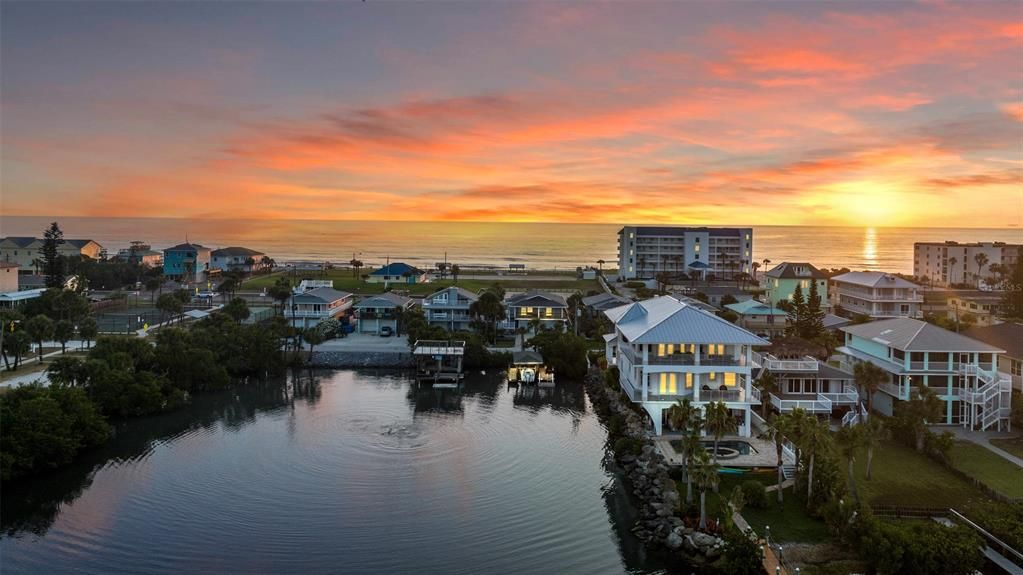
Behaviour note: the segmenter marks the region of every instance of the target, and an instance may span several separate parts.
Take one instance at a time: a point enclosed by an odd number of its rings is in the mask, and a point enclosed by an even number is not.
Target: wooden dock
[[[464,378],[463,369],[463,361],[465,350],[465,342],[450,340],[419,340],[413,347],[413,356],[415,361],[417,382],[426,383],[431,383],[437,386],[445,385],[454,386]]]

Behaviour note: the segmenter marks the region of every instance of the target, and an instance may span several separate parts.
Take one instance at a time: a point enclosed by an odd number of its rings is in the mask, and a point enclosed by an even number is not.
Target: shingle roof
[[[64,241],[65,243],[76,247],[80,249],[80,248],[84,247],[88,244],[93,242],[93,240],[87,239],[65,239]]]
[[[733,304],[726,304],[725,307],[741,315],[768,315],[787,316],[787,312],[777,307],[767,305],[756,300],[751,299],[745,301]]]
[[[670,296],[662,296],[622,306],[609,310],[605,314],[616,326],[627,340],[636,343],[657,343],[670,342],[769,345],[769,342],[717,316],[681,302]]]
[[[243,247],[232,246],[211,251],[213,256],[261,256],[266,254],[262,252]]]
[[[966,331],[965,335],[1006,350],[1008,356],[1015,358],[1023,358],[1023,323],[1017,322],[1006,322],[1001,324],[984,327],[975,327]]]
[[[332,288],[322,287],[318,287],[293,296],[294,301],[311,300],[331,302],[353,296],[351,293],[336,290]]]
[[[393,293],[387,292],[385,293],[376,295],[365,298],[359,301],[354,307],[359,308],[403,307],[406,307],[412,300],[409,298]]]
[[[830,278],[835,282],[842,282],[871,287],[902,288],[914,288],[918,285],[894,275],[881,272],[849,272]]]
[[[567,307],[567,303],[564,297],[560,295],[546,292],[529,292],[527,293],[514,295],[507,298],[507,304],[513,306],[528,306],[530,305],[540,307]]]
[[[3,237],[0,241],[9,241],[21,247],[25,247],[36,241],[36,238],[32,237]]]
[[[210,249],[198,244],[188,243],[183,243],[172,247],[164,249],[164,252],[173,251],[184,251],[188,250],[197,251],[208,251]]]
[[[600,310],[609,309],[624,304],[631,303],[629,299],[616,295],[604,292],[586,297],[581,299],[582,304],[587,307],[592,307]]]
[[[458,294],[473,302],[478,300],[479,296],[475,293],[462,287],[454,286],[449,286],[433,293],[426,297],[426,299],[431,299],[440,293],[447,292],[450,290],[454,290]]]
[[[402,262],[396,262],[384,266],[374,271],[369,275],[379,276],[383,275],[390,276],[402,276],[407,272],[413,275],[421,275],[425,273],[424,271]]]
[[[822,272],[811,264],[804,262],[783,262],[765,273],[766,276],[782,279],[803,279],[807,278],[820,279],[824,279],[828,276]]]
[[[972,352],[1004,352],[1004,350],[975,339],[947,330],[921,320],[909,318],[893,318],[856,325],[841,327],[842,331],[861,338],[877,342],[904,351]]]

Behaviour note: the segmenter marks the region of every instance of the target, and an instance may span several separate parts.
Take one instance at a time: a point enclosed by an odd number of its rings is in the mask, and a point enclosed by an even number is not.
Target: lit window
[[[545,309],[545,316],[549,318],[553,317],[553,308],[548,307],[548,308]]]
[[[709,381],[713,382],[717,380],[716,379],[717,374],[715,372],[711,372],[708,374],[709,378],[708,376]]]
[[[685,376],[685,388],[691,390],[693,386],[693,382],[694,378],[692,373],[686,373]]]
[[[663,395],[677,394],[677,374],[673,373],[660,373],[660,394]]]
[[[735,386],[737,382],[737,374],[729,372],[724,373],[724,385],[729,386]]]
[[[701,252],[700,251],[700,245],[698,244],[696,244],[694,250],[697,253]]]

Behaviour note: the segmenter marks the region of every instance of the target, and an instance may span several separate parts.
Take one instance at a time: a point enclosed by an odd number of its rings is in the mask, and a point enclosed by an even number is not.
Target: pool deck
[[[727,459],[719,459],[719,464],[724,467],[777,468],[777,459],[776,448],[773,442],[754,437],[725,436],[720,439],[722,443],[730,441],[743,441],[749,443],[756,452]],[[665,458],[669,465],[680,466],[684,463],[680,454],[676,453],[670,442],[673,439],[681,438],[681,435],[673,435],[669,434],[654,438],[655,446]],[[784,464],[794,464],[793,458],[787,455],[783,455]],[[709,442],[713,441],[713,437],[704,439]]]

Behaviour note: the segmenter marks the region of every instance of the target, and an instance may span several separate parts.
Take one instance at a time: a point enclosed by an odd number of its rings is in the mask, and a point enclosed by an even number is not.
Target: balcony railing
[[[744,392],[742,389],[716,390],[711,390],[701,389],[699,392],[699,401],[730,402],[743,402]]]
[[[819,368],[819,362],[814,358],[807,356],[799,360],[782,360],[777,358],[770,354],[761,354],[754,351],[754,362],[771,371],[811,371],[816,372]]]
[[[859,394],[855,391],[846,391],[839,393],[823,393],[819,394],[829,399],[833,403],[842,405],[851,404],[855,405],[859,399]]]
[[[648,359],[648,365],[695,365],[695,356],[692,354],[673,354],[664,356],[650,355]]]
[[[737,366],[746,364],[745,363],[743,358],[725,355],[700,355],[700,365],[705,366]]]
[[[816,398],[812,399],[783,399],[774,394],[770,394],[770,398],[772,405],[782,413],[793,411],[795,409],[802,409],[810,413],[831,413],[832,409],[832,401],[822,394],[816,394]]]
[[[905,388],[900,385],[893,384],[889,382],[885,382],[880,384],[878,389],[899,399],[907,399],[907,394]]]

